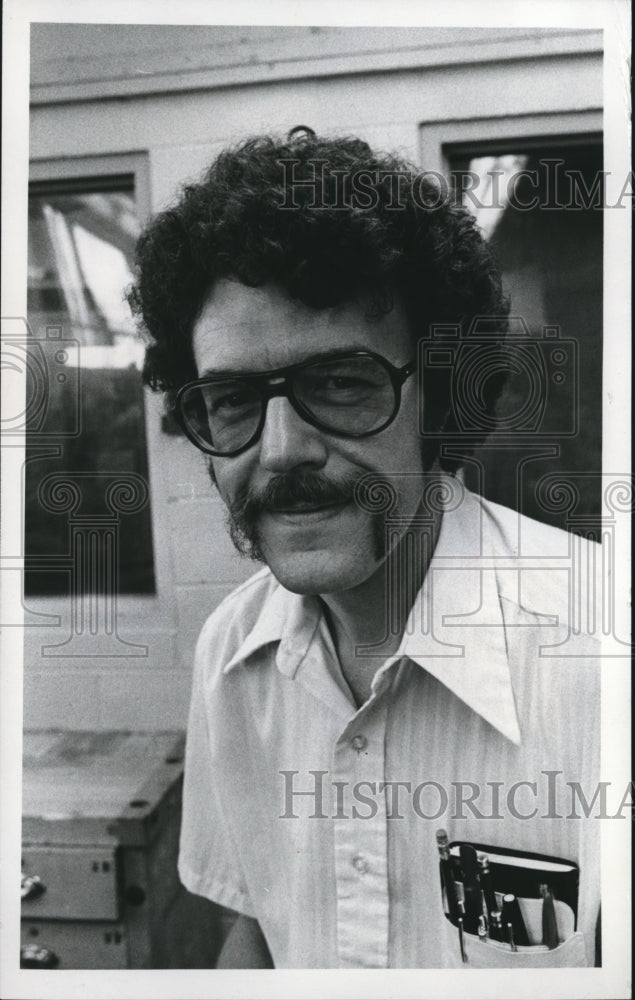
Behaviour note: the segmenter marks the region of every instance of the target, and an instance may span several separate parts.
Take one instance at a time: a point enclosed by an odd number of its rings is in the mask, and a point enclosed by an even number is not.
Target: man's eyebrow
[[[359,352],[370,353],[367,345],[353,343],[341,348],[311,352],[296,361],[275,368],[257,369],[235,366],[230,366],[218,368],[206,368],[200,374],[200,378],[215,377],[249,376],[263,374],[274,371],[280,371],[297,366],[350,355]]]

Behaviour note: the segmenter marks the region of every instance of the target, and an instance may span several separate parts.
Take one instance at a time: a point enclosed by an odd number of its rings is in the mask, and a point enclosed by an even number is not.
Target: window
[[[123,294],[131,281],[134,249],[140,228],[132,173],[31,184],[29,202],[28,319],[30,332],[27,394],[41,402],[29,408],[25,476],[25,595],[67,595],[71,579],[74,588],[97,593],[110,589],[123,594],[152,594],[155,590],[143,392],[140,375],[143,351]],[[96,557],[85,559],[83,575],[77,575],[77,547],[82,544],[93,546]],[[110,558],[104,561],[103,546],[111,547]]]

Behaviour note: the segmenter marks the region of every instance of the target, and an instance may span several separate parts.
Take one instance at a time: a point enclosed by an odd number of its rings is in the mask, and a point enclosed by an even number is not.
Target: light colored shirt
[[[535,853],[576,863],[580,867],[577,931],[571,915],[559,909],[561,945],[551,952],[539,946],[512,953],[509,946],[468,942],[470,966],[592,965],[599,896],[598,800],[587,819],[579,791],[591,803],[599,771],[599,642],[593,635],[592,587],[586,579],[598,546],[465,492],[462,502],[445,511],[435,552],[396,656],[378,656],[370,699],[358,709],[344,683],[319,599],[287,593],[265,568],[230,595],[205,624],[197,648],[187,748],[179,870],[187,888],[258,920],[276,967],[427,968],[461,965],[457,931],[444,916],[435,830],[444,826],[450,839]],[[530,920],[540,934],[540,902],[532,900]]]

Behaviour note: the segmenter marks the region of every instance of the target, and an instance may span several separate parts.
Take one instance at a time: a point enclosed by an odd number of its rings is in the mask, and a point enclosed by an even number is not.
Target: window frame
[[[453,160],[460,158],[500,155],[551,146],[561,148],[597,144],[605,154],[604,133],[604,116],[601,107],[575,111],[559,111],[523,114],[515,116],[502,115],[438,120],[431,122],[420,122],[418,138],[420,160],[424,170],[442,175],[452,190],[452,176]],[[602,305],[603,354],[600,400],[602,420],[604,425],[606,362],[606,243],[604,243],[604,258],[602,264],[603,298]],[[603,436],[600,474],[604,472],[606,459],[605,440]],[[593,528],[601,531],[601,514]]]
[[[431,122],[421,121],[419,125],[419,156],[425,170],[438,172],[450,180],[451,156],[468,152],[475,156],[488,154],[505,145],[520,142],[526,146],[555,142],[577,144],[603,137],[603,112],[599,109],[580,110],[518,115],[491,116],[450,119]]]
[[[170,554],[166,546],[160,544],[160,539],[169,537],[170,527],[161,494],[162,486],[157,471],[161,457],[160,422],[156,417],[157,398],[146,386],[143,393],[150,504],[152,546],[155,587],[155,594],[117,593],[117,614],[124,638],[129,632],[167,633],[174,634],[176,611],[173,597],[174,583]],[[152,214],[149,158],[147,152],[131,152],[123,154],[89,155],[74,157],[32,159],[29,166],[29,186],[51,185],[62,190],[67,186],[69,192],[80,190],[84,180],[89,186],[102,180],[115,184],[118,177],[132,178],[134,197],[141,228],[145,226]],[[34,614],[61,615],[68,604],[68,598],[51,595],[30,595],[22,600]],[[26,627],[26,644],[31,630]]]

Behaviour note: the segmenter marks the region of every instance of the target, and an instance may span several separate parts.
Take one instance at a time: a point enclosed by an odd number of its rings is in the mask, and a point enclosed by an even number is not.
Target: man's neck
[[[425,533],[426,543],[419,547],[419,558],[413,558],[409,535],[414,530],[410,528],[402,535],[398,544],[370,578],[358,587],[343,592],[321,596],[341,669],[358,706],[369,698],[373,676],[381,661],[397,652],[401,643],[408,617],[418,593],[422,586],[439,533],[442,516],[439,512],[425,527],[417,529],[422,539]]]

